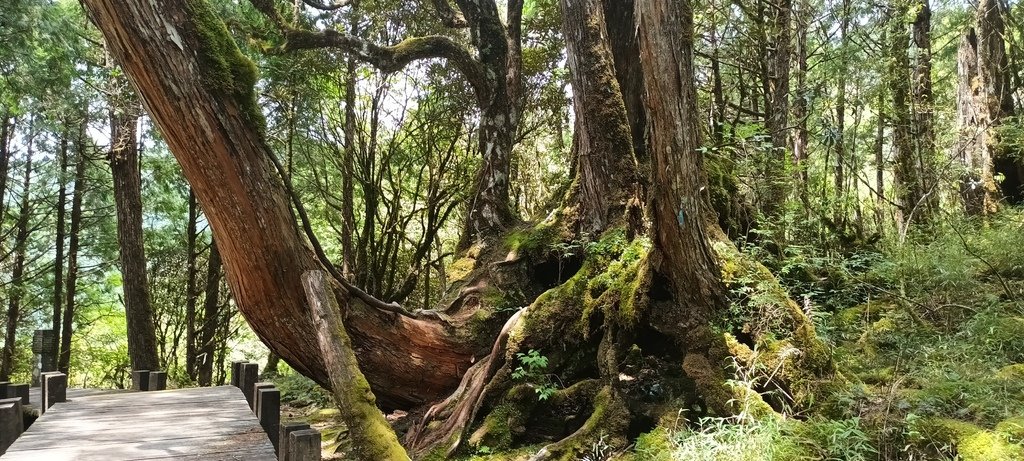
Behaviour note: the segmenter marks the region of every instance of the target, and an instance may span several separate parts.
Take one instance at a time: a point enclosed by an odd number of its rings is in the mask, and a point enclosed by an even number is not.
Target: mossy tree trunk
[[[578,213],[581,232],[597,235],[614,222],[622,222],[628,204],[634,196],[638,207],[640,194],[636,161],[634,156],[632,132],[622,92],[617,79],[602,3],[598,0],[561,0],[563,31],[567,46],[568,66],[570,70],[574,110],[578,121],[575,133],[576,193],[580,204]]]
[[[918,157],[914,148],[913,130],[914,126],[910,105],[911,80],[909,56],[910,30],[904,18],[909,7],[903,0],[892,0],[887,9],[887,68],[885,78],[891,99],[891,109],[887,117],[892,125],[892,141],[895,162],[894,176],[898,208],[897,216],[900,233],[904,236],[909,226],[924,216],[925,211],[923,207],[926,193]]]
[[[711,352],[709,324],[724,315],[726,299],[717,261],[710,249],[706,226],[710,206],[705,192],[707,181],[703,168],[703,158],[699,152],[696,96],[693,81],[693,28],[692,6],[688,0],[659,1],[655,0],[637,0],[637,19],[640,41],[640,54],[645,76],[645,106],[647,111],[649,148],[652,159],[652,179],[651,208],[655,257],[652,263],[655,271],[669,281],[675,305],[673,309],[652,311],[652,326],[677,340],[686,350],[684,369],[716,410],[726,412],[728,402],[713,398],[726,380],[718,362],[725,357],[715,357]]]

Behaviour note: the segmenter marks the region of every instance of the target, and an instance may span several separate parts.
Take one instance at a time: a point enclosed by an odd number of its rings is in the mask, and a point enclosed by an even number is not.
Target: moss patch
[[[256,65],[242,53],[224,23],[207,0],[188,0],[186,4],[198,42],[198,53],[204,86],[216,93],[232,99],[238,106],[242,116],[251,123],[257,126],[261,134],[266,131],[266,123],[258,104],[254,89],[258,76]]]
[[[925,448],[933,451],[942,452],[946,446],[955,448],[955,454],[964,461],[1010,461],[1024,459],[1024,447],[1011,442],[1008,436],[1004,433],[989,431],[970,423],[946,418],[927,418],[918,423],[918,430],[924,437],[928,444]]]

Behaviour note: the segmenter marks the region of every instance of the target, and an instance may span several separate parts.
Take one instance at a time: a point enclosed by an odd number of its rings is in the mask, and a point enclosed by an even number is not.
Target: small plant
[[[558,388],[548,375],[544,373],[548,363],[548,358],[536,350],[532,349],[525,353],[520,352],[516,354],[520,364],[512,373],[512,378],[516,380],[526,380],[532,388],[533,387],[540,401],[544,401],[551,397]]]
[[[600,438],[592,443],[589,452],[584,455],[581,459],[581,461],[604,461],[612,459],[614,452],[613,448],[606,440],[606,436],[602,434]]]

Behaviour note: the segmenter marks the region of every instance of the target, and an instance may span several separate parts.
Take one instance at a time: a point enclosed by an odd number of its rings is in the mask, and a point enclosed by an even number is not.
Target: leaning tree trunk
[[[122,275],[129,356],[132,370],[159,370],[159,362],[154,317],[150,302],[146,263],[143,241],[141,187],[137,133],[138,115],[123,113],[114,107],[110,117],[112,131],[109,158],[113,178],[116,209],[120,267]]]
[[[263,120],[253,90],[256,77],[254,65],[240,53],[222,22],[205,1],[168,0],[155,5],[144,1],[84,0],[87,10],[106,38],[113,56],[118,60],[168,144],[197,197],[214,232],[232,291],[240,310],[259,338],[296,370],[325,386],[331,386],[310,319],[300,276],[307,271],[327,268],[306,244],[289,208],[290,198],[275,167],[263,131]],[[365,304],[366,294],[346,306],[346,324],[369,382],[384,408],[407,407],[429,401],[454,387],[462,373],[470,366],[476,349],[453,337],[442,320],[397,315]]]

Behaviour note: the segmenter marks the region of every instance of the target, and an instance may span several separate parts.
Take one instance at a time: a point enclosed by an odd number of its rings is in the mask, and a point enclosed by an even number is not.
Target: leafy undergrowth
[[[706,417],[687,422],[684,415],[638,438],[630,451],[595,459],[668,460],[934,460],[1001,461],[1024,460],[1024,253],[1024,214],[1011,209],[984,225],[947,226],[931,236],[881,250],[825,259],[805,249],[786,256],[774,266],[797,299],[807,299],[819,332],[832,346],[837,364],[850,383],[843,390],[799,413],[756,418],[743,415],[729,418]]]

